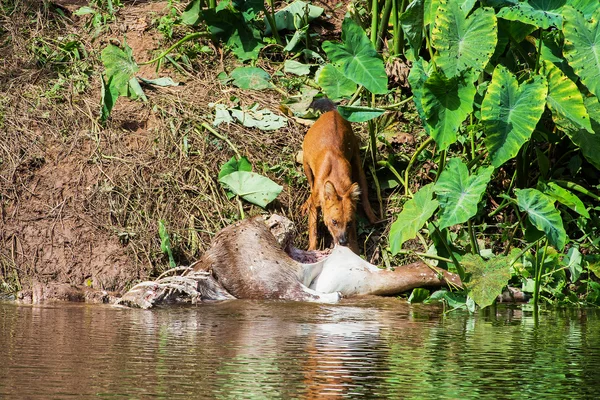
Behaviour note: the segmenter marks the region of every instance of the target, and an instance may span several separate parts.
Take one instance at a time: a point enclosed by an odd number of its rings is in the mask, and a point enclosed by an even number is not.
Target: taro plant
[[[400,17],[410,50],[406,55],[414,59],[409,78],[415,104],[429,138],[416,152],[435,145],[433,153],[438,166],[435,183],[424,186],[412,196],[408,179],[403,182],[408,200],[392,226],[389,239],[392,254],[416,252],[401,249],[406,241],[418,236],[430,254],[436,254],[458,272],[465,282],[467,298],[453,305],[469,305],[470,300],[482,307],[489,306],[507,283],[520,284],[523,291],[532,293],[536,306],[541,300],[597,303],[597,272],[592,254],[598,252],[598,205],[600,126],[600,60],[593,55],[600,53],[600,6],[584,0],[504,1],[412,0],[405,10],[412,19]],[[420,232],[426,227],[434,246],[430,248]],[[567,297],[564,292],[569,282],[578,289]],[[491,224],[490,217],[501,222]],[[444,293],[431,298],[444,298]]]

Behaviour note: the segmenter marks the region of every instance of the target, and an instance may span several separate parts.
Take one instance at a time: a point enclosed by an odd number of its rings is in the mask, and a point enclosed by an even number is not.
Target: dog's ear
[[[337,192],[334,185],[329,181],[326,181],[324,187],[324,196],[326,200],[332,200],[336,198],[337,196]]]
[[[350,188],[349,191],[351,199],[355,202],[358,201],[361,193],[358,183],[353,183]]]

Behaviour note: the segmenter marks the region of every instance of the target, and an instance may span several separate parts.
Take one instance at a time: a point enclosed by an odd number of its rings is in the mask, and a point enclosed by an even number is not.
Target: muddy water
[[[521,308],[500,308],[475,314],[453,313],[444,316],[440,308],[433,306],[410,306],[401,300],[377,298],[347,301],[337,305],[236,301],[187,307],[173,307],[147,311],[115,308],[108,306],[67,305],[21,306],[0,303],[0,399],[24,399],[105,398],[114,399],[159,398],[254,399],[325,398],[448,398],[453,399],[496,398],[600,398],[600,312],[596,310],[549,311],[542,314],[536,325],[530,312]]]

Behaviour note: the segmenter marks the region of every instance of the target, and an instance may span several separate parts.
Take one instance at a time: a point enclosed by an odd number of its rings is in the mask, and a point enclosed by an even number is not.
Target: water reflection
[[[277,302],[234,301],[187,307],[175,307],[146,311],[82,305],[23,306],[0,304],[0,398],[174,398],[216,398],[229,399],[252,398],[444,398],[597,398],[600,385],[600,313],[596,310],[553,311],[542,315],[537,327],[529,311],[510,307],[486,310],[478,314],[456,313],[444,315],[439,307],[409,305],[397,299],[372,298],[345,301],[338,305],[325,305]]]

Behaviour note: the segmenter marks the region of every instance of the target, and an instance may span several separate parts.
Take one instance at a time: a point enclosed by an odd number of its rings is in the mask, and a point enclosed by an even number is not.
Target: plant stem
[[[465,279],[465,272],[461,264],[457,260],[445,239],[442,235],[441,231],[438,226],[434,223],[432,221],[432,224],[435,228],[436,233],[446,250],[449,254],[456,269],[462,281]]]
[[[218,138],[226,142],[234,152],[236,155],[237,159],[241,159],[241,156],[237,149],[229,139],[219,133],[209,125],[205,122],[201,124],[201,126],[208,131]],[[198,130],[200,129],[195,128],[195,132],[198,134],[202,133]]]
[[[279,45],[283,45],[282,39],[281,38],[278,32],[276,24],[274,17],[275,14],[273,0],[267,0],[268,5],[270,6],[270,10],[268,11],[265,10],[265,16],[270,27],[273,35],[276,41]]]
[[[216,8],[217,1],[215,0],[209,0],[209,8],[213,9]]]
[[[438,170],[437,172],[435,182],[436,180],[436,183],[439,178],[445,167],[446,161],[447,152],[446,150],[442,150],[440,153],[440,161],[438,166]]]
[[[511,199],[503,198],[503,199],[500,205],[495,210],[488,214],[488,217],[492,217],[494,216],[500,211],[507,206],[511,204]],[[513,174],[509,187],[506,193],[510,193],[511,190],[515,181],[516,175],[516,170]]]
[[[357,89],[348,103],[348,105],[353,105],[356,100],[357,100],[361,93],[363,89],[363,87],[362,85],[357,88]]]
[[[411,96],[397,103],[391,105],[385,106],[380,106],[379,108],[386,110],[395,110],[402,105],[406,104],[407,103],[413,99],[413,96]]]
[[[542,28],[539,28],[538,51],[536,57],[535,73],[537,74],[539,73],[540,63],[540,59],[542,47],[542,41],[543,33]]]
[[[391,19],[393,27],[393,43],[391,51],[390,50],[391,55],[399,55],[400,51],[399,42],[399,36],[401,31],[400,26],[399,15],[398,4],[399,0],[393,0],[392,2]]]
[[[376,188],[376,192],[378,200],[380,213],[380,217],[383,218],[383,203],[381,195],[381,191],[375,168],[377,164],[377,141],[376,134],[377,126],[374,120],[370,120],[368,124],[369,128],[369,136],[370,142],[369,144],[371,156],[371,165],[369,166]],[[375,94],[372,94],[371,99],[370,105],[373,106],[375,105]]]
[[[381,23],[379,27],[378,33],[378,37],[376,45],[376,50],[379,51],[382,49],[385,35],[387,31],[388,26],[393,3],[395,3],[395,0],[385,0],[384,6],[381,18]]]
[[[405,171],[405,180],[404,178],[405,194],[407,196],[413,197],[412,193],[409,188],[409,174],[412,167],[420,153],[433,141],[433,138],[430,136],[419,146],[411,158],[407,167]]]
[[[180,46],[187,41],[199,37],[210,37],[210,32],[196,32],[191,34],[190,34],[181,39],[170,47],[164,52],[160,55],[152,60],[140,63],[137,65],[146,65],[151,64],[160,60],[169,54],[171,51]]]
[[[479,250],[474,231],[472,226],[472,222],[470,218],[467,222],[470,240],[471,242],[472,254],[476,254],[479,255]]]
[[[511,266],[511,267],[528,251],[540,241],[540,240],[544,238],[542,236],[535,241],[526,246],[523,250],[519,252],[519,253],[511,262],[509,266]]]
[[[243,209],[243,205],[241,200],[239,196],[240,195],[236,195],[236,198],[238,205],[240,213],[241,219],[245,219],[245,215]]]
[[[379,161],[378,164],[379,166],[383,166],[389,169],[399,182],[404,186],[406,186],[405,180],[402,177],[394,167],[387,161]]]
[[[376,47],[377,43],[377,30],[379,14],[378,7],[378,0],[372,0],[371,13],[372,16],[371,21],[371,41],[374,47]]]
[[[506,248],[504,252],[504,255],[508,255],[509,253],[512,241],[525,215],[525,213],[521,213],[519,220],[517,224],[513,230],[509,238],[509,240]]]
[[[404,31],[400,25],[400,14],[404,13],[406,9],[408,4],[408,0],[401,0],[402,1],[399,8],[397,8],[397,15],[398,13],[397,22],[398,26],[393,28],[397,29],[398,33],[397,37],[395,36],[394,48],[395,54],[405,53],[404,48]],[[396,0],[393,2],[398,3],[400,0]]]
[[[546,239],[542,258],[539,264],[536,256],[536,277],[534,291],[534,308],[537,309],[539,300],[539,293],[542,275],[543,274],[544,266],[545,259],[548,245],[548,241]]]

